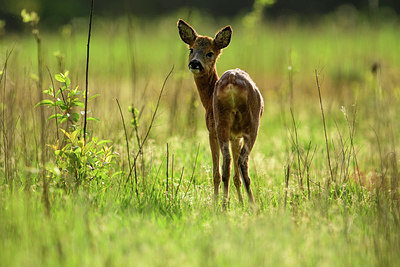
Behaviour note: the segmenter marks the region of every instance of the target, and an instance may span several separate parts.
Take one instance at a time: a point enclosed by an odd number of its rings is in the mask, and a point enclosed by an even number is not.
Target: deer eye
[[[214,55],[214,53],[212,52],[207,53],[206,55],[208,58],[212,58]]]
[[[193,53],[193,49],[191,47],[189,50],[189,54],[192,54]]]

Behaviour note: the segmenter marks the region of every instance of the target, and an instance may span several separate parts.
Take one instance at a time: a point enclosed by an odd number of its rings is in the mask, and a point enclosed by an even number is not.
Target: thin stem
[[[301,167],[300,155],[298,139],[297,128],[294,116],[292,109],[293,108],[290,108],[291,116],[292,118],[295,135],[295,141],[297,156],[298,166],[298,170],[300,179],[299,180],[300,187],[303,191],[303,181]]]
[[[126,127],[124,118],[120,104],[118,99],[115,99],[117,103],[120,113],[123,126],[124,130],[125,140],[126,142],[127,154],[129,166],[129,168],[131,168],[130,151],[129,147],[129,143],[127,135]]]
[[[46,153],[45,149],[46,145],[45,134],[45,116],[43,108],[40,108],[40,115],[41,137],[41,156],[40,160],[41,164],[40,172],[41,178],[42,176],[43,188],[42,199],[45,205],[46,209],[47,215],[50,215],[50,204],[48,192],[48,186],[45,171]],[[43,78],[42,67],[41,44],[41,40],[39,35],[39,31],[36,24],[34,27],[34,36],[37,43],[37,48],[38,70],[38,93],[40,102],[43,101]]]
[[[166,148],[167,149],[166,154],[167,159],[166,164],[166,194],[168,194],[168,188],[169,190],[168,186],[169,170],[169,151],[168,142]]]
[[[135,156],[133,160],[133,165],[131,168],[127,179],[129,180],[129,179],[132,174],[133,169],[136,165],[137,159],[141,153],[141,151],[145,143],[146,142],[153,125],[159,106],[162,94],[164,90],[166,83],[168,79],[172,73],[174,69],[174,65],[166,77],[164,81],[161,89],[158,98],[155,110],[153,113],[153,115],[150,124],[146,133],[139,147],[139,149]]]
[[[3,79],[4,79],[3,90],[3,94],[2,115],[2,122],[3,142],[4,162],[5,162],[4,167],[5,178],[5,182],[8,183],[9,174],[8,165],[8,152],[9,154],[8,145],[8,140],[6,128],[5,123],[5,113],[6,115],[5,108],[5,98],[6,92],[7,68],[8,60],[14,48],[9,52],[6,52],[6,59],[3,68],[2,74],[0,80],[0,84]],[[10,188],[12,189],[12,185]]]
[[[54,108],[55,119],[56,131],[57,140],[59,140],[59,131],[58,127],[57,110],[57,105],[55,105]],[[49,69],[48,66],[46,66],[51,82],[53,90],[53,96],[55,100],[56,101],[57,101],[56,96],[56,89],[55,89],[53,80]]]
[[[358,164],[357,157],[354,145],[355,127],[356,116],[357,112],[357,104],[354,109],[354,117],[352,122],[351,125],[347,115],[346,113],[346,118],[348,125],[350,139],[352,152],[353,152],[353,156],[357,173],[357,174],[359,178],[360,186],[361,184],[359,168]]]
[[[309,167],[307,164],[306,168],[307,184],[308,196],[308,200],[310,200],[310,184],[309,171]]]
[[[173,192],[174,194],[174,154],[172,154],[171,170],[171,180],[170,185],[171,183],[171,190],[172,198],[174,197]]]
[[[153,180],[152,188],[150,192],[150,197],[152,197],[155,190],[155,185],[158,179],[159,175],[159,173],[164,162],[165,158],[163,158],[161,163],[157,171],[154,181]]]
[[[138,119],[136,116],[136,109],[133,103],[131,112],[133,117],[133,125],[134,127],[137,144],[138,147],[140,148],[140,138],[138,130],[138,123],[142,110],[143,112],[143,106]],[[142,176],[144,180],[145,174],[145,166],[144,162],[143,153],[141,149],[140,149],[137,151],[140,152],[141,160],[142,166],[141,164],[142,170]],[[135,169],[135,182],[137,179],[137,165],[135,164],[134,171]],[[135,159],[135,163],[136,163],[136,161]]]
[[[91,4],[89,22],[89,26],[88,37],[87,46],[86,65],[86,75],[85,86],[86,84],[85,91],[85,101],[84,120],[84,129],[83,127],[84,140],[86,143],[86,138],[87,120],[87,116],[88,96],[88,83],[89,63],[90,43],[91,34],[92,22],[93,11],[94,7],[94,0],[91,0]]]
[[[315,74],[317,86],[319,97],[320,105],[322,116],[324,132],[326,145],[327,153],[327,157],[330,174],[331,180],[333,180],[333,174],[332,170],[330,157],[328,140],[327,135],[325,118],[323,106],[321,94],[320,90],[320,86],[318,78],[318,74],[317,70],[315,70]]]
[[[197,165],[197,161],[198,157],[200,144],[199,143],[197,150],[195,161],[192,172],[191,178],[188,186],[185,192],[184,197],[185,198],[190,187],[192,183],[194,176],[195,170]]]
[[[141,141],[140,143],[140,138],[138,130],[138,122],[139,118],[136,117],[136,110],[134,105],[132,103],[132,114],[134,122],[134,123],[133,127],[134,125],[135,134],[137,142],[138,147],[140,147]],[[139,151],[141,151],[140,149]]]
[[[290,109],[293,109],[293,74],[292,57],[292,52],[290,49],[289,54],[289,60],[288,73],[290,96]]]
[[[287,201],[287,197],[289,181],[290,173],[290,164],[287,164],[287,166],[285,172],[285,187],[284,204],[286,210]]]
[[[183,166],[181,173],[177,188],[175,193],[175,197],[178,196],[179,189],[180,187],[184,172],[184,168]]]

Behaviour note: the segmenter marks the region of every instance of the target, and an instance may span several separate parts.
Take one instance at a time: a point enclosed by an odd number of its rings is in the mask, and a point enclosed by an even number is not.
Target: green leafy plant
[[[48,168],[57,185],[66,188],[70,188],[71,185],[79,186],[80,185],[88,186],[93,181],[100,185],[108,184],[109,178],[115,173],[113,159],[118,156],[113,151],[113,147],[106,145],[112,141],[106,140],[98,140],[98,138],[93,138],[89,141],[85,142],[80,136],[80,129],[71,132],[63,131],[66,138],[65,145],[61,146],[58,139],[55,145],[50,145],[54,152],[56,160],[56,167]]]
[[[57,125],[66,123],[65,129],[60,129],[64,134],[63,142],[58,138],[55,144],[49,145],[54,151],[56,166],[47,169],[51,174],[51,178],[59,185],[68,189],[72,185],[78,186],[82,184],[86,185],[93,180],[102,185],[113,174],[113,159],[118,156],[113,151],[112,146],[108,146],[109,140],[99,140],[95,136],[85,141],[82,137],[82,131],[81,122],[83,118],[84,110],[83,93],[79,90],[79,86],[71,87],[71,81],[69,77],[69,71],[55,75],[55,80],[61,83],[61,86],[57,91],[51,85],[44,93],[51,97],[51,99],[45,99],[39,102],[36,106],[40,106],[55,107],[55,112],[48,119],[57,119]],[[95,118],[89,117],[88,120],[99,121]],[[88,101],[92,100],[99,95],[94,95]]]
[[[51,86],[46,90],[42,91],[46,94],[53,98],[54,100],[48,99],[43,100],[36,104],[36,106],[41,106],[56,107],[59,111],[51,115],[48,119],[52,119],[56,118],[59,124],[66,122],[70,122],[73,129],[79,128],[77,124],[81,120],[81,115],[85,114],[83,110],[77,112],[76,108],[80,108],[84,109],[83,94],[79,89],[79,85],[74,88],[71,88],[71,81],[69,77],[68,78],[69,72],[67,71],[64,73],[56,74],[55,79],[63,85],[55,92],[53,87]],[[99,121],[97,118],[89,117],[86,119],[94,121]],[[91,101],[99,95],[94,95],[87,101]]]

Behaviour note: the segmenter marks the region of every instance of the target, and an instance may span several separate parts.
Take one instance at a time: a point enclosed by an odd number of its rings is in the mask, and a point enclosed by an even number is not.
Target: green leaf
[[[81,154],[81,150],[82,151],[80,147],[78,145],[74,150],[74,152],[78,159],[79,157],[80,159]]]
[[[71,83],[71,81],[69,77],[66,77],[65,80],[66,87],[69,87]]]
[[[55,114],[51,115],[48,119],[49,120],[55,118],[61,118],[64,116],[61,114]]]
[[[65,103],[61,100],[57,100],[55,103],[55,105],[60,106]]]
[[[66,121],[67,120],[67,116],[63,116],[58,122],[60,124]]]
[[[138,127],[139,125],[137,119],[135,120],[136,119],[131,119],[131,125],[135,127]]]
[[[101,121],[97,118],[92,117],[88,117],[87,120],[88,121],[94,121],[98,122]]]
[[[53,106],[54,106],[54,102],[50,100],[43,100],[41,101],[34,106],[36,107],[44,105]]]
[[[111,179],[119,175],[123,174],[123,171],[118,171],[116,172],[111,175]]]
[[[79,136],[80,130],[78,130],[80,129],[76,130],[71,133],[70,134],[70,138],[71,142],[75,144],[77,137]]]
[[[67,95],[69,99],[71,99],[76,96],[76,92],[72,90],[69,90]]]
[[[56,80],[60,82],[65,83],[65,78],[60,74],[56,74],[55,77]]]
[[[51,87],[49,87],[49,89],[43,91],[43,93],[50,95],[48,96],[53,96],[53,88]]]
[[[104,150],[101,150],[95,153],[97,155],[95,156],[104,155]]]
[[[60,89],[59,89],[56,94],[56,98],[57,97],[61,94],[62,90]]]
[[[87,163],[92,166],[95,166],[96,164],[96,163],[93,158],[89,157],[87,157]]]
[[[78,122],[79,120],[79,114],[77,113],[73,113],[71,116],[71,117],[74,122]]]
[[[69,108],[68,107],[63,101],[60,105],[59,103],[60,108],[64,111],[65,111]]]
[[[92,96],[87,100],[90,101],[99,96],[99,94],[96,94]]]
[[[83,105],[85,104],[80,101],[80,100],[76,100],[72,102],[73,107],[74,106],[78,106],[84,108],[85,106]]]

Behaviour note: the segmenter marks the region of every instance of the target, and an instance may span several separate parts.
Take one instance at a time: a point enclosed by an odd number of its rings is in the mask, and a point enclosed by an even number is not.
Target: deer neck
[[[195,76],[194,78],[200,97],[202,104],[206,110],[208,110],[213,107],[212,106],[213,94],[215,85],[218,79],[218,75],[215,67],[214,67],[211,72],[200,76]]]

